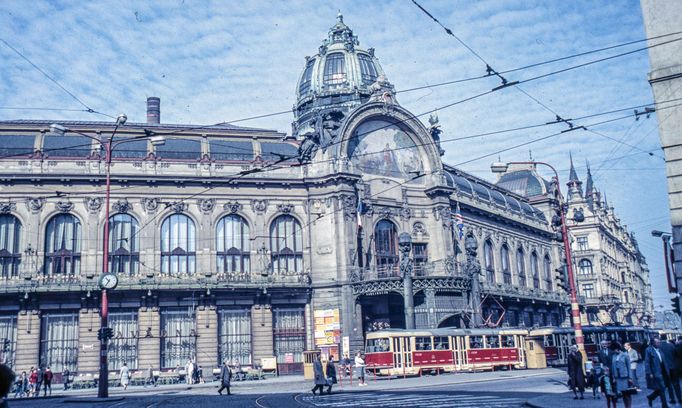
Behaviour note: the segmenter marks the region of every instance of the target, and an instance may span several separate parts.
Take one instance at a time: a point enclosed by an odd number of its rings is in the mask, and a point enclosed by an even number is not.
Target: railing
[[[461,263],[451,261],[447,262],[443,261],[430,262],[413,265],[412,270],[412,277],[414,278],[435,276],[461,277],[463,268]],[[350,281],[367,281],[376,280],[395,279],[402,278],[402,274],[398,263],[391,265],[383,265],[379,267],[361,268],[352,268],[350,275]]]
[[[559,293],[554,291],[524,287],[517,287],[504,284],[497,284],[484,281],[481,284],[481,289],[484,293],[488,293],[505,296],[518,297],[541,300],[554,301],[568,302],[568,295]]]

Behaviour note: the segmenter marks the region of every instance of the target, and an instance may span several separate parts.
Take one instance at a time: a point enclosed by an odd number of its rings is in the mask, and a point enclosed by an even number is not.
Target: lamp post
[[[666,277],[668,288],[668,293],[675,293],[675,297],[673,299],[673,311],[678,314],[680,314],[679,299],[677,294],[678,288],[677,276],[674,270],[674,263],[673,266],[673,270],[671,271],[671,262],[673,254],[671,250],[670,241],[672,238],[672,233],[656,230],[652,230],[650,234],[654,237],[659,237],[662,239],[664,264]]]
[[[565,216],[564,205],[561,194],[558,173],[554,167],[548,163],[536,161],[522,161],[518,162],[512,162],[504,163],[496,162],[491,165],[491,171],[494,173],[505,173],[508,169],[509,165],[516,164],[520,164],[543,165],[548,167],[553,171],[556,184],[556,197],[559,201],[559,209],[561,225],[561,231],[566,261],[568,279],[569,281],[569,292],[571,307],[572,324],[574,331],[575,341],[581,353],[584,355],[584,340],[580,318],[579,306],[573,271],[573,267],[570,244]]]
[[[102,273],[99,280],[101,291],[101,306],[100,310],[101,322],[99,331],[100,347],[100,360],[98,390],[98,398],[108,398],[108,337],[106,333],[108,326],[108,304],[107,289],[114,289],[117,284],[116,275],[109,274],[109,265],[108,261],[109,251],[109,230],[111,169],[112,155],[113,148],[124,143],[149,138],[153,144],[162,144],[166,141],[163,136],[158,136],[151,132],[145,131],[145,136],[113,141],[118,129],[126,123],[128,117],[124,114],[119,114],[116,120],[116,124],[113,131],[106,141],[88,134],[76,131],[57,124],[52,124],[50,128],[52,133],[63,135],[68,132],[76,133],[99,142],[104,150],[105,154],[105,174],[106,178],[105,193],[105,216],[103,246]]]

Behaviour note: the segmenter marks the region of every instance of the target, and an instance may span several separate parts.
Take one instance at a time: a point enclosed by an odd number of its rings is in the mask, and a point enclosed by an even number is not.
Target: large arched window
[[[551,259],[547,254],[544,258],[544,263],[543,261],[544,269],[545,289],[548,291],[553,291],[552,276]]]
[[[520,287],[524,287],[527,285],[525,265],[524,252],[520,247],[516,254],[516,267],[518,275],[518,283]]]
[[[495,283],[495,275],[493,255],[493,248],[492,244],[490,240],[486,240],[484,243],[484,259],[485,263],[486,277],[487,281],[491,283]]]
[[[370,85],[375,82],[378,76],[376,68],[370,56],[363,54],[358,54],[358,58],[360,65],[361,74],[362,82],[367,85]]]
[[[110,217],[109,232],[109,271],[113,273],[132,276],[139,272],[139,226],[137,220],[129,214],[121,213]]]
[[[7,214],[8,215],[0,215],[0,273],[2,278],[6,279],[18,276],[21,259],[21,255],[19,247],[21,238],[21,231],[22,227],[20,222],[15,216]]]
[[[532,280],[533,278],[533,288],[536,289],[540,289],[539,265],[538,261],[538,257],[536,253],[532,251],[530,261]]]
[[[235,277],[246,278],[250,273],[250,252],[249,227],[245,220],[239,215],[234,214],[223,217],[218,223],[216,233],[217,267],[218,273],[225,273]]]
[[[298,274],[303,272],[303,254],[302,231],[300,223],[291,215],[281,215],[274,220],[270,227],[270,242],[272,257],[272,269],[274,274]]]
[[[315,63],[315,59],[309,59],[307,63],[302,77],[299,86],[299,94],[303,95],[307,93],[311,88],[311,84],[313,69]]]
[[[374,234],[375,248],[375,255],[377,271],[379,277],[395,276],[397,272],[397,267],[399,262],[397,228],[393,222],[386,220],[381,220],[376,225]]]
[[[46,230],[45,253],[45,274],[50,275],[74,275],[80,273],[81,243],[81,223],[76,217],[70,214],[59,214],[51,219],[48,223]]]
[[[161,228],[161,270],[163,274],[175,275],[176,274],[194,274],[196,270],[196,239],[195,224],[188,216],[181,214],[174,214],[165,219]]]
[[[346,79],[345,61],[345,57],[343,53],[340,53],[332,53],[327,56],[325,63],[324,75],[323,80],[325,85],[335,85],[344,83]]]
[[[583,259],[579,261],[579,273],[582,275],[591,275],[593,272],[592,262],[587,259]]]
[[[510,263],[509,248],[505,243],[500,250],[500,258],[503,275],[503,280],[505,284],[512,284],[511,271]]]

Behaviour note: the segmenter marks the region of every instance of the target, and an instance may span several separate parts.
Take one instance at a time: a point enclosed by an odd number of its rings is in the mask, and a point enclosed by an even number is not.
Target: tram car
[[[526,368],[525,339],[529,332],[524,329],[474,329],[441,328],[429,330],[384,330],[367,333],[365,352],[366,356],[365,361],[367,370],[383,375],[416,375],[425,372],[449,372],[493,369],[497,367],[518,368]]]

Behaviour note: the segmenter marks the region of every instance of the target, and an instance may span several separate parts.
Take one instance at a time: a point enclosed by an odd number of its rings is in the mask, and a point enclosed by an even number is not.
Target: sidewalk
[[[565,392],[545,395],[527,400],[526,404],[531,407],[536,408],[605,408],[606,402],[602,394],[601,399],[593,399],[591,390],[586,390],[585,396],[585,400],[577,400],[573,399],[573,393],[569,392]],[[633,397],[633,408],[644,408],[648,407],[646,396],[652,391],[644,389]],[[654,407],[661,407],[660,399],[657,399],[653,404]],[[618,408],[623,406],[622,400],[618,401]],[[677,405],[669,404],[672,407],[678,406]]]

